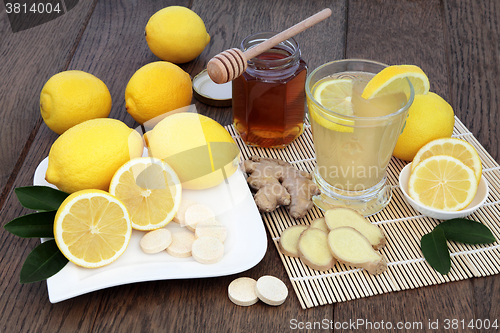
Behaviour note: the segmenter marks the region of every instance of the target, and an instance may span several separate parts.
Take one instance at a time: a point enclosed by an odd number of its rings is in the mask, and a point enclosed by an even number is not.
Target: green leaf
[[[53,238],[53,227],[56,211],[51,211],[47,212],[43,212],[28,214],[17,218],[7,223],[4,227],[7,231],[17,236],[24,238]]]
[[[60,251],[54,239],[52,239],[41,244],[34,248],[27,257],[21,269],[20,276],[20,283],[31,283],[44,280],[56,274],[67,264],[68,260]]]
[[[427,234],[422,237],[421,242],[421,249],[425,259],[435,270],[444,275],[448,273],[451,267],[451,263],[450,254],[447,245],[445,236],[443,230],[436,226],[432,232]]]
[[[25,187],[19,187],[14,190],[16,194],[18,199],[23,207],[34,210],[41,211],[48,211],[57,210],[61,204],[64,200],[69,194],[53,188],[46,186],[27,186]]]
[[[488,227],[481,223],[472,220],[460,218],[456,218],[445,221],[438,225],[439,228],[443,229],[445,236],[448,240],[452,240],[458,242],[470,244],[487,244],[495,242],[496,240],[494,236]]]

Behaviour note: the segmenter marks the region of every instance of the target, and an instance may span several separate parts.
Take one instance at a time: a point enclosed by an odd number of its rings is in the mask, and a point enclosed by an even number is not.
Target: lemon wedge
[[[422,161],[429,157],[436,155],[446,155],[454,157],[458,159],[471,168],[474,171],[478,184],[480,180],[482,172],[482,164],[479,155],[473,146],[466,141],[455,138],[440,138],[432,141],[423,146],[417,153],[414,158],[412,164],[412,171]]]
[[[406,79],[409,79],[413,86],[415,94],[428,94],[430,86],[428,78],[424,72],[417,66],[413,65],[396,65],[392,66],[388,66],[378,73],[368,82],[361,95],[361,98],[368,99],[388,94],[392,94],[404,91],[408,95],[410,92]]]
[[[353,116],[353,107],[351,99],[352,94],[353,82],[351,79],[338,79],[330,78],[319,82],[317,86],[314,88],[313,96],[315,100],[325,108],[334,112],[349,116]],[[337,117],[331,113],[327,113],[316,106],[312,103],[308,103],[308,107],[310,111],[310,115],[314,121],[325,128],[340,132],[353,132],[353,128],[348,126],[354,125],[354,121]]]
[[[54,238],[60,250],[67,259],[79,266],[87,268],[95,268],[104,266],[111,263],[123,254],[129,243],[132,230],[130,218],[126,208],[122,202],[108,193],[101,190],[83,190],[74,193],[67,197],[58,209],[54,222]]]
[[[123,165],[115,174],[112,179],[109,191],[124,203],[130,214],[132,228],[139,230],[154,230],[165,226],[171,221],[177,212],[180,206],[182,190],[180,181],[176,174],[168,164],[157,158],[143,157],[131,160]]]
[[[410,197],[421,204],[432,208],[447,211],[458,211],[468,206],[473,199],[477,191],[478,184],[473,170],[455,157],[443,155],[436,155],[427,158],[418,164],[412,172],[409,178],[408,187]]]

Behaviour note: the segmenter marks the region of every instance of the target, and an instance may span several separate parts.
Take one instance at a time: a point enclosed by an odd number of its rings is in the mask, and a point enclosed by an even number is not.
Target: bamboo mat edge
[[[320,272],[307,267],[297,258],[288,257],[280,252],[278,246],[279,236],[286,227],[297,224],[309,225],[313,220],[324,215],[316,206],[301,220],[292,220],[285,208],[280,208],[273,212],[260,214],[274,243],[298,299],[303,309],[356,299],[390,292],[417,288],[475,277],[489,276],[500,273],[500,245],[498,241],[487,246],[462,244],[449,242],[452,265],[450,273],[446,275],[439,274],[426,263],[420,252],[420,238],[434,228],[440,221],[422,215],[406,204],[398,184],[399,173],[406,163],[393,157],[387,170],[389,184],[393,185],[393,196],[391,202],[383,211],[368,218],[369,221],[379,226],[387,237],[387,246],[380,251],[389,263],[386,273],[374,276],[361,269],[356,269],[340,264],[329,270]],[[488,226],[493,233],[496,239],[500,239],[500,227],[496,221],[500,221],[500,166],[491,156],[456,116],[453,136],[468,141],[476,148],[483,164],[483,175],[489,183],[489,195],[485,205],[469,217]],[[242,161],[253,155],[283,159],[293,164],[298,168],[309,172],[313,171],[315,160],[310,126],[306,121],[303,134],[285,149],[274,149],[247,147],[232,125],[225,126],[240,148]]]

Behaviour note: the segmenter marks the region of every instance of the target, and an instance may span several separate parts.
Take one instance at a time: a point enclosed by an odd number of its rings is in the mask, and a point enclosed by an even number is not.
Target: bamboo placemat
[[[391,202],[383,211],[367,218],[384,230],[388,244],[380,251],[388,261],[388,270],[382,274],[374,276],[361,269],[356,269],[339,263],[332,269],[321,272],[308,268],[297,258],[292,258],[282,254],[278,249],[278,242],[281,232],[289,226],[299,224],[308,225],[315,219],[324,215],[316,206],[302,220],[294,220],[283,207],[271,213],[263,213],[262,217],[279,254],[292,285],[303,309],[395,291],[410,289],[464,279],[498,274],[500,266],[500,245],[498,241],[487,246],[471,245],[449,242],[452,266],[450,273],[446,275],[441,275],[428,265],[422,256],[420,248],[420,240],[423,235],[431,231],[440,221],[422,215],[406,203],[398,184],[399,173],[407,163],[393,157],[387,171],[389,184],[395,186]],[[453,136],[466,140],[477,149],[483,165],[483,174],[489,184],[489,194],[486,204],[468,218],[481,222],[490,228],[496,239],[500,238],[500,167],[456,116]],[[306,123],[304,133],[285,149],[271,149],[247,147],[232,126],[226,126],[241,150],[242,158],[246,159],[253,155],[283,159],[290,162],[300,169],[312,172],[315,164],[314,151],[310,125]]]

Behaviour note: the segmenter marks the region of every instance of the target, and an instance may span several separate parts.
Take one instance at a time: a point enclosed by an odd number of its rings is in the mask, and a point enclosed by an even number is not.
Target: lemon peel
[[[49,151],[48,164],[45,179],[62,191],[70,193],[86,189],[98,189],[107,191],[114,173],[126,162],[135,157],[140,157],[143,152],[143,141],[141,135],[119,120],[107,118],[100,118],[86,121],[71,128],[62,134],[54,143]]]
[[[126,86],[125,93],[126,110],[138,123],[142,124],[149,122],[153,125],[159,121],[169,113],[190,105],[192,100],[192,83],[189,74],[176,65],[172,63],[164,61],[158,61],[145,65],[135,72]]]
[[[397,158],[408,161],[412,161],[419,149],[432,140],[446,137],[450,138],[453,133],[454,123],[454,112],[451,106],[442,98],[433,92],[423,95],[415,95],[415,99],[409,109],[408,114],[404,128],[397,141],[393,154]]]
[[[170,6],[160,10],[151,16],[145,28],[145,35],[147,43],[151,51],[160,59],[178,64],[189,62],[199,56],[210,41],[210,36],[207,32],[203,20],[193,11],[185,7],[179,6]]]
[[[209,117],[193,113],[184,112],[170,115],[158,123],[147,135],[149,155],[164,160],[174,169],[182,183],[183,189],[205,189],[218,185],[235,172],[239,164],[239,150],[234,140],[224,127]]]
[[[46,82],[41,91],[40,96],[40,111],[43,119],[46,125],[57,134],[61,134],[70,128],[87,120],[98,118],[104,118],[108,117],[111,110],[112,102],[111,96],[107,87],[101,80],[92,74],[77,70],[70,70],[55,74]]]

